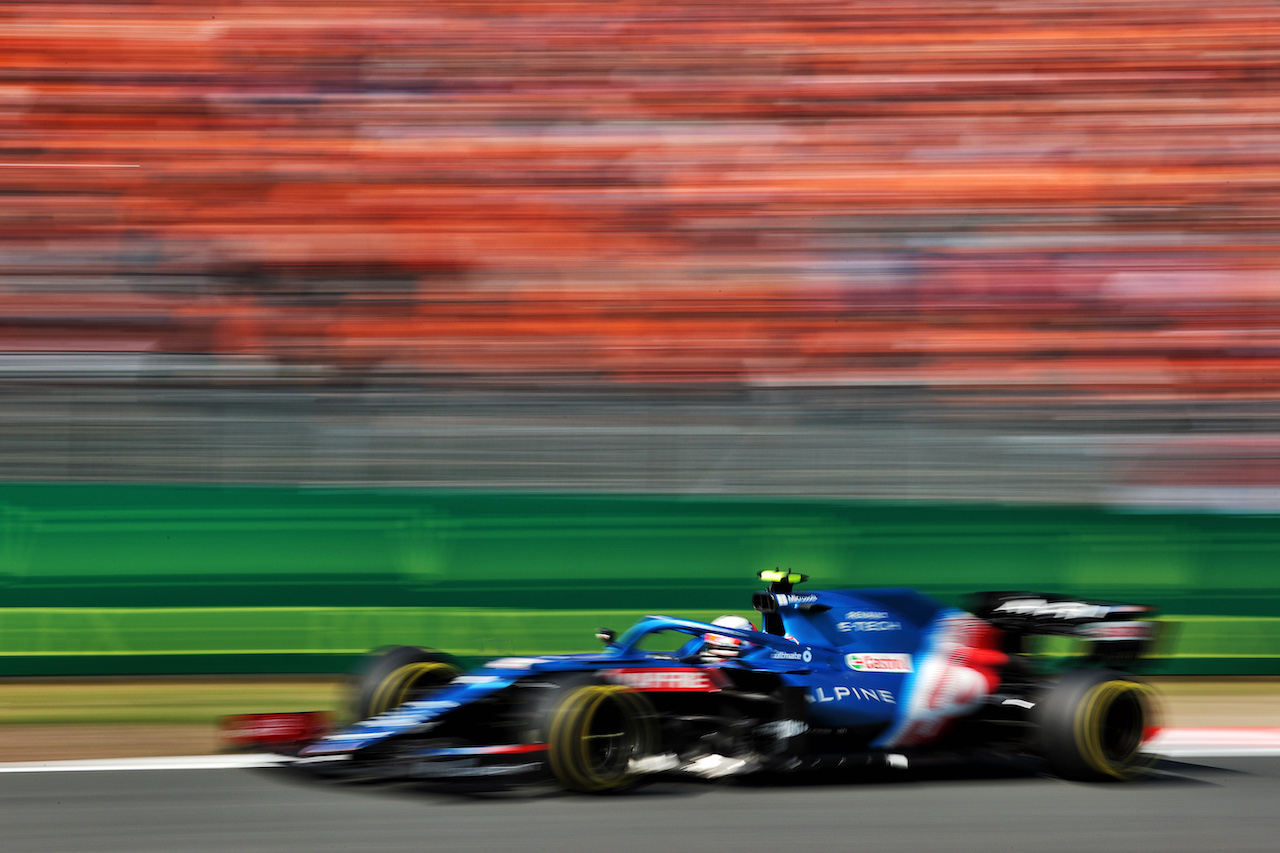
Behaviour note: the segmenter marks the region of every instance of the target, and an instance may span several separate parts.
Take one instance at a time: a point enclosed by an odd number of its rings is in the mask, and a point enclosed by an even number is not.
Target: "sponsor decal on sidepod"
[[[827,695],[822,687],[817,687],[805,698],[811,703],[839,702],[848,699],[866,702],[866,701],[896,704],[896,697],[890,691],[858,688],[850,688],[842,686],[835,686],[831,691],[831,695]]]
[[[842,632],[869,632],[896,631],[902,628],[901,622],[890,620],[847,620],[836,623],[836,629]]]
[[[720,689],[710,674],[694,669],[656,669],[642,668],[609,670],[605,674],[609,681],[643,692],[712,692]]]
[[[854,671],[863,672],[913,673],[912,659],[910,654],[884,653],[855,653],[846,655],[845,660],[848,667]]]

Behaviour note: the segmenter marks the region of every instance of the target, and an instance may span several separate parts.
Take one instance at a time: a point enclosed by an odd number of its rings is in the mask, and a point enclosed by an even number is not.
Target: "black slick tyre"
[[[632,768],[632,761],[652,753],[656,742],[655,712],[650,702],[641,694],[619,685],[586,684],[569,687],[550,710],[546,731],[548,766],[555,779],[568,790],[586,793],[600,793],[622,789],[634,783],[637,777]]]
[[[409,646],[397,646],[381,650],[368,661],[356,681],[352,710],[358,719],[368,718],[385,712],[407,701],[421,698],[434,689],[446,684],[463,671],[451,656],[431,650]]]
[[[1148,728],[1155,725],[1155,694],[1148,685],[1122,674],[1103,670],[1075,670],[1067,673],[1039,699],[1034,714],[1038,727],[1038,749],[1055,775],[1078,781],[1130,780],[1146,775],[1151,758],[1142,752],[1142,742]]]

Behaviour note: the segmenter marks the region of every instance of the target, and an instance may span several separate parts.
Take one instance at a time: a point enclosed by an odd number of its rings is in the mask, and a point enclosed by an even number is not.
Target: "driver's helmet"
[[[736,637],[707,633],[705,637],[706,645],[704,652],[708,656],[720,658],[736,657],[753,645]],[[755,626],[750,621],[743,617],[735,615],[724,615],[714,620],[711,624],[738,629],[755,630]]]

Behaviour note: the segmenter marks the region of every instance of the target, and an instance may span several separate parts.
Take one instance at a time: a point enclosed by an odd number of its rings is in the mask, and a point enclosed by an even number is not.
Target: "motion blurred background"
[[[116,660],[144,650],[107,630],[70,647],[49,608],[268,605],[473,606],[498,589],[529,605],[596,583],[580,606],[647,605],[645,577],[701,577],[688,606],[715,607],[775,561],[811,557],[831,581],[968,589],[985,582],[1152,595],[1182,612],[1250,617],[1214,636],[1252,638],[1232,659],[1276,667],[1280,488],[1280,20],[1274,1],[898,2],[446,2],[287,0],[215,3],[10,1],[0,7],[0,462],[6,601],[33,622],[0,631],[11,661],[91,658],[114,641]],[[736,501],[781,501],[670,537],[671,527]],[[899,533],[868,550],[867,506],[891,513]],[[453,501],[477,491],[526,501],[469,515]],[[622,540],[584,521],[594,511],[631,519]],[[467,552],[447,532],[464,528],[474,542],[507,541],[503,551]],[[790,532],[760,533],[782,506]],[[177,653],[172,629],[147,654]],[[554,525],[528,517],[560,499]],[[316,651],[296,636],[276,651]]]

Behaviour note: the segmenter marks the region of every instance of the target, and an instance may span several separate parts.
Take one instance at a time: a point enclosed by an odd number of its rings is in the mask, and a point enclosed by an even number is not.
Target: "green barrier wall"
[[[866,504],[842,501],[223,487],[7,484],[0,494],[0,675],[343,671],[361,650],[391,643],[427,643],[467,656],[591,650],[597,626],[622,627],[644,612],[710,617],[723,612],[748,612],[755,570],[780,566],[808,572],[820,586],[915,586],[956,604],[980,589],[1027,589],[1152,603],[1162,607],[1172,629],[1158,672],[1280,675],[1280,526],[1274,516],[1130,513],[1092,508]]]

